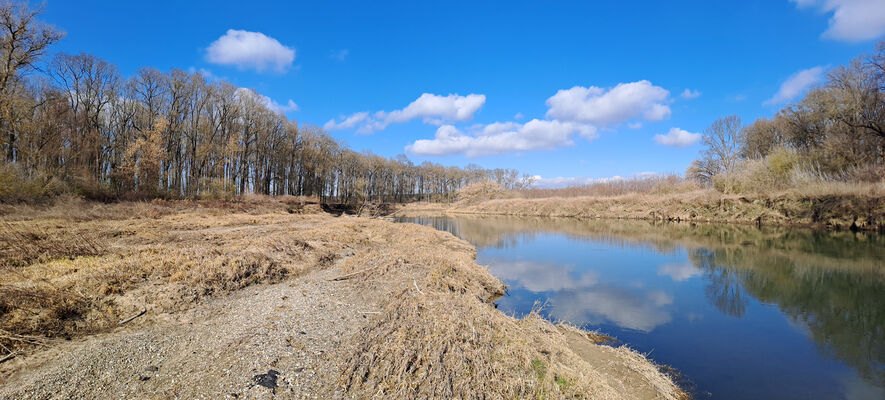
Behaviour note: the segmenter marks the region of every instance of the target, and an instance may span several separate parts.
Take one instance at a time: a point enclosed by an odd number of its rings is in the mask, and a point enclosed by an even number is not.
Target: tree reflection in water
[[[690,257],[697,267],[702,269],[709,280],[708,295],[715,306],[725,314],[742,316],[746,299],[741,297],[744,292],[761,302],[775,304],[792,319],[803,323],[816,345],[829,356],[854,367],[862,377],[877,386],[885,386],[885,268],[876,271],[822,268],[803,258],[801,264],[787,255],[766,255],[754,249],[740,249],[731,251],[698,249],[691,252]]]
[[[662,254],[685,248],[689,261],[704,275],[706,297],[721,313],[738,318],[745,316],[751,298],[776,306],[793,321],[800,324],[823,353],[856,369],[861,377],[872,385],[885,388],[885,254],[885,236],[867,233],[835,232],[679,223],[651,223],[640,221],[618,221],[505,217],[466,217],[413,220],[451,232],[480,247],[508,248],[541,233],[561,234],[573,239],[597,241],[617,247],[651,249]],[[673,265],[663,267],[663,273],[672,274]]]

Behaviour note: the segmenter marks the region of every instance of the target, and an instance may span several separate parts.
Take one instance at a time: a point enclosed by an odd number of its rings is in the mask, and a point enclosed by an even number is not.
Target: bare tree
[[[728,173],[734,170],[737,166],[740,159],[741,139],[741,121],[738,116],[734,115],[717,119],[709,127],[704,130],[702,140],[706,147],[702,158],[718,173]]]
[[[6,149],[6,159],[10,162],[16,161],[15,144],[17,138],[15,112],[17,103],[15,99],[23,86],[20,80],[21,75],[35,68],[35,64],[45,53],[49,46],[62,38],[63,34],[52,27],[36,20],[42,9],[30,10],[25,3],[16,3],[6,0],[0,3],[0,111],[0,129],[5,130],[5,139],[3,144]]]

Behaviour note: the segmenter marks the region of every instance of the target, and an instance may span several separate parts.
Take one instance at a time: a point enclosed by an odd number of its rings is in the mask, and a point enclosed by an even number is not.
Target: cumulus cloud
[[[701,96],[701,92],[697,90],[694,90],[686,88],[680,95],[683,99],[693,99],[697,98]]]
[[[369,112],[360,112],[349,115],[351,116],[344,116],[340,117],[339,121],[331,120],[324,125],[324,129],[330,130],[334,130],[351,129],[364,122],[369,118]]]
[[[299,109],[298,105],[291,99],[288,99],[286,103],[281,104],[270,98],[266,96],[262,95],[265,100],[265,104],[271,109],[275,111],[280,113],[284,113],[298,111]]]
[[[338,121],[334,119],[327,122],[324,127],[331,130],[338,129],[349,129],[359,125],[358,133],[370,133],[384,129],[392,123],[402,123],[421,118],[426,124],[441,125],[447,122],[463,122],[471,120],[476,112],[484,105],[486,99],[485,95],[475,94],[470,94],[466,96],[451,94],[444,96],[429,93],[425,93],[402,109],[387,112],[383,111],[376,112],[371,115],[367,112],[356,113],[349,116],[341,116]]]
[[[822,81],[824,73],[824,67],[818,66],[808,69],[802,70],[792,75],[785,81],[781,85],[777,93],[767,100],[762,103],[765,105],[774,105],[783,103],[792,100],[801,94],[811,86]]]
[[[642,121],[657,121],[669,118],[671,111],[667,103],[671,102],[668,91],[644,81],[623,83],[609,89],[577,86],[566,90],[560,90],[546,101],[548,108],[545,119],[533,119],[522,124],[523,114],[517,113],[514,118],[517,122],[498,122],[486,125],[477,124],[465,129],[456,127],[454,123],[472,120],[474,115],[485,103],[486,96],[474,94],[463,96],[452,94],[445,96],[426,93],[402,109],[389,112],[381,111],[370,113],[365,111],[332,119],[324,125],[327,130],[356,128],[357,133],[368,133],[385,129],[389,124],[421,119],[425,123],[439,126],[433,139],[418,140],[406,147],[406,151],[416,155],[436,156],[460,154],[470,157],[475,157],[512,152],[548,149],[573,145],[573,137],[577,135],[589,140],[597,138],[597,129],[613,127],[626,122],[630,128],[636,129],[642,126]]]
[[[588,123],[601,127],[613,126],[631,120],[641,118],[652,121],[658,121],[670,117],[670,109],[667,103],[669,96],[669,91],[652,84],[646,80],[636,82],[622,83],[608,90],[594,86],[588,87],[576,86],[570,89],[560,90],[547,100],[548,111],[547,116],[555,119]]]
[[[260,72],[267,70],[278,72],[284,72],[293,62],[295,58],[295,49],[284,46],[277,40],[261,33],[242,30],[229,29],[225,34],[208,46],[206,58],[211,63],[236,66],[241,69],[253,69]]]
[[[701,134],[697,133],[692,133],[682,129],[673,127],[669,130],[667,134],[656,134],[653,139],[657,143],[665,146],[682,147],[686,147],[695,143],[701,139]]]
[[[290,98],[286,103],[279,103],[267,96],[249,89],[243,88],[239,88],[237,91],[238,96],[251,96],[271,110],[278,113],[284,114],[288,112],[298,111],[299,109],[298,105]]]
[[[518,151],[540,150],[573,145],[572,137],[576,134],[589,140],[596,138],[596,129],[592,126],[580,123],[533,119],[523,124],[513,122],[495,123],[487,125],[471,134],[465,134],[452,125],[443,125],[437,129],[434,139],[424,140],[418,140],[406,147],[406,151],[418,155],[431,155],[435,156],[461,154],[470,157],[476,157]]]
[[[800,8],[814,8],[826,14],[831,14],[828,29],[823,33],[823,37],[837,40],[850,41],[859,41],[875,39],[885,34],[885,1],[879,0],[791,0]]]

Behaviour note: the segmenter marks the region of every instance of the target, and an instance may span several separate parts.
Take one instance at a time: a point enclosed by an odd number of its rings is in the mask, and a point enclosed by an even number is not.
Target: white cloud
[[[336,122],[334,119],[329,121],[324,125],[324,129],[328,130],[332,130],[351,129],[355,127],[369,118],[369,112],[359,112],[353,114],[349,116],[344,116],[340,117],[340,121]]]
[[[824,72],[824,67],[818,66],[812,68],[806,69],[798,72],[790,76],[786,81],[782,83],[777,93],[763,103],[765,105],[774,105],[783,103],[792,100],[801,94],[811,86],[822,81]]]
[[[686,88],[679,96],[685,99],[695,99],[701,96],[701,92],[697,90],[694,90]]]
[[[590,140],[596,138],[596,129],[589,125],[579,123],[533,119],[523,124],[512,122],[495,123],[487,125],[480,130],[470,134],[463,133],[453,126],[449,125],[444,125],[438,128],[434,138],[429,140],[418,140],[406,147],[406,151],[419,155],[431,155],[438,156],[445,155],[462,154],[468,157],[476,157],[518,151],[527,151],[545,149],[551,149],[562,146],[569,146],[573,144],[572,137],[576,134]]]
[[[667,134],[656,134],[653,139],[657,143],[665,146],[686,147],[695,143],[701,139],[701,134],[697,133],[692,133],[679,128],[674,127],[669,130]]]
[[[411,120],[421,118],[426,124],[441,125],[448,122],[463,122],[471,120],[473,116],[484,104],[486,99],[485,95],[471,94],[465,96],[450,94],[446,96],[424,93],[417,99],[404,108],[390,112],[380,111],[371,114],[364,112],[341,117],[338,121],[330,120],[323,126],[327,129],[349,129],[359,125],[358,133],[370,133],[385,129],[389,124],[407,122]],[[347,121],[355,121],[351,124],[347,124]]]
[[[885,1],[879,0],[791,0],[800,8],[815,8],[824,13],[832,14],[829,20],[829,27],[822,35],[826,38],[847,41],[859,41],[875,39],[885,34]]]
[[[653,121],[661,120],[670,117],[670,108],[666,103],[669,97],[669,92],[661,87],[655,86],[646,80],[636,82],[622,83],[609,90],[593,86],[589,87],[576,86],[566,90],[560,90],[554,95],[548,99],[546,103],[549,108],[546,116],[561,120],[586,122],[602,127],[616,125],[633,119],[642,118]]]
[[[202,76],[206,81],[214,82],[215,81],[223,80],[224,78],[216,76],[212,72],[207,69],[203,68],[196,68],[192,66],[187,69],[190,74],[198,74]]]
[[[288,112],[298,111],[299,109],[298,105],[293,100],[289,99],[286,103],[282,104],[277,102],[269,97],[246,88],[238,88],[236,93],[240,96],[244,96],[247,94],[253,97],[271,110],[278,113],[284,114]]]
[[[525,117],[524,116],[521,112],[517,112],[514,116],[514,119],[517,120],[521,120]]]
[[[295,50],[285,46],[275,39],[258,32],[252,32],[241,30],[229,29],[225,34],[211,44],[207,50],[207,61],[217,64],[232,65],[242,69],[253,69],[260,72],[271,70],[278,72],[284,72],[293,62],[295,58]]]
[[[284,104],[277,103],[276,101],[266,96],[262,95],[265,100],[265,103],[270,109],[280,113],[284,113],[298,111],[299,109],[298,105],[291,99],[288,99],[286,103]]]

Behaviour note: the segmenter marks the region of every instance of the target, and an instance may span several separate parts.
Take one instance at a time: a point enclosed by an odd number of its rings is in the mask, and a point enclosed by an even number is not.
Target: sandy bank
[[[598,335],[552,324],[536,316],[514,319],[495,309],[492,301],[503,293],[504,285],[475,262],[475,249],[466,242],[430,228],[362,218],[293,213],[285,199],[264,199],[251,203],[70,204],[38,209],[8,207],[0,210],[4,229],[34,243],[0,243],[4,273],[0,275],[4,346],[21,354],[0,365],[0,398],[236,397],[437,398],[528,398],[673,399],[685,396],[653,363],[631,350],[598,344]],[[117,322],[142,309],[147,313],[122,326]],[[11,255],[26,244],[35,254]]]

